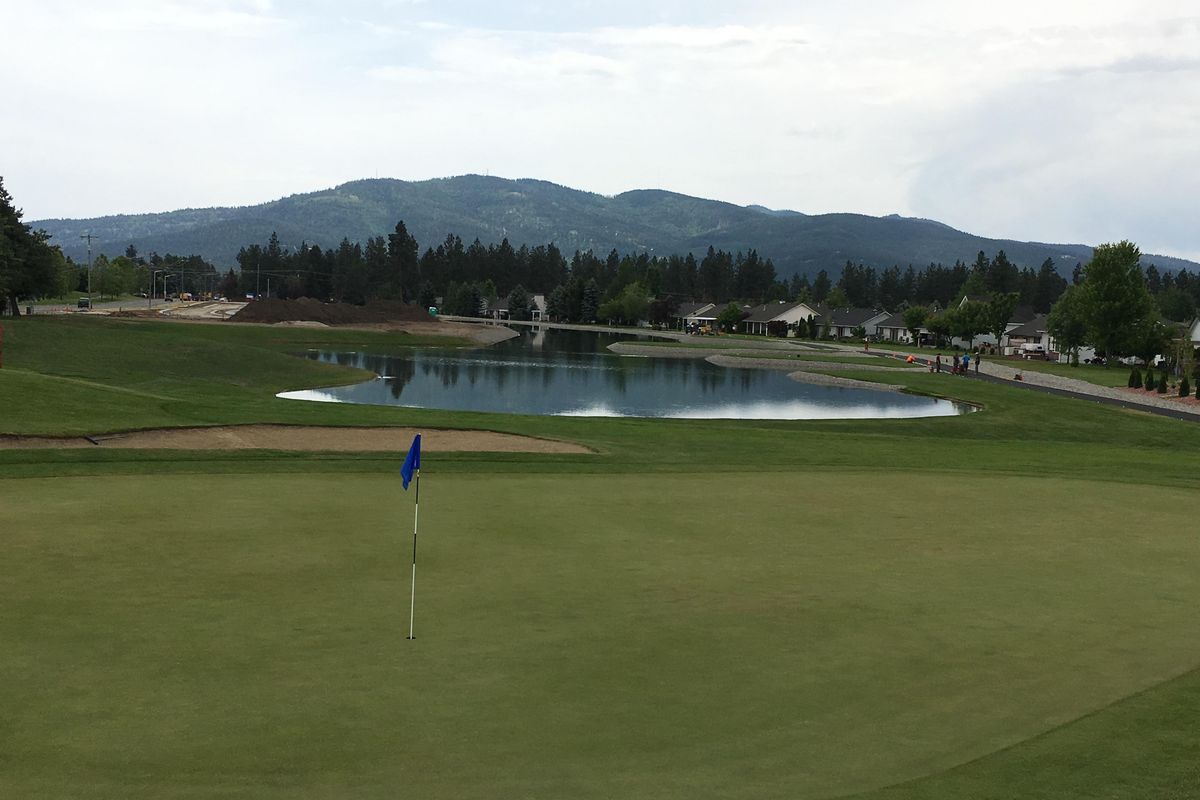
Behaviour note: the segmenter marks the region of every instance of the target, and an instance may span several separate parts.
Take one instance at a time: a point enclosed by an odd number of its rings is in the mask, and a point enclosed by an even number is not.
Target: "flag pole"
[[[415,598],[415,584],[417,549],[417,539],[419,507],[419,486],[420,470],[418,467],[415,471],[415,492],[413,537],[412,568],[410,607],[410,632],[407,638],[410,640],[414,639]]]

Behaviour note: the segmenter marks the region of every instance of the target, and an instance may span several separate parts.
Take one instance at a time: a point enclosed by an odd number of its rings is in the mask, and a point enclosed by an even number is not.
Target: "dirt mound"
[[[414,304],[407,304],[396,301],[377,301],[361,306],[345,303],[329,303],[307,298],[290,300],[267,299],[251,302],[229,319],[236,322],[267,323],[297,322],[301,321],[322,323],[329,326],[372,324],[405,321],[427,321],[431,319],[426,309]]]

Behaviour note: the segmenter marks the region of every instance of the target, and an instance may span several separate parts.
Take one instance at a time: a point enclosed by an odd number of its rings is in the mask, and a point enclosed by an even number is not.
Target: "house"
[[[863,308],[849,308],[833,309],[819,308],[820,324],[823,331],[827,328],[829,335],[838,338],[848,338],[854,335],[854,329],[861,326],[864,330],[867,337],[874,337],[878,335],[878,327],[880,323],[886,320],[891,316],[888,312],[877,309]]]
[[[688,316],[685,321],[689,328],[693,326],[700,327],[708,327],[715,330],[717,318],[721,312],[729,304],[710,304],[711,307],[695,312]]]
[[[1070,353],[1060,352],[1058,344],[1048,330],[1047,315],[1039,314],[1029,321],[1013,327],[1006,332],[1003,351],[1005,355],[1014,355],[1030,357],[1043,357],[1065,363],[1070,360]],[[1078,352],[1079,359],[1086,362],[1095,358],[1097,354],[1092,347],[1079,347]]]
[[[509,320],[508,298],[499,298],[493,303],[487,305],[485,315],[497,320]],[[541,321],[545,319],[547,306],[545,294],[530,295],[530,313],[532,321]]]
[[[992,332],[984,331],[979,332],[970,342],[960,338],[951,338],[952,345],[965,349],[969,344],[975,347],[1004,347],[1010,332],[1016,328],[1031,322],[1039,316],[1032,306],[1016,306],[1006,324],[1005,331],[998,342]],[[991,297],[986,295],[965,296],[957,307],[962,308],[967,302],[984,303],[990,302]]]
[[[1004,337],[1004,355],[1017,355],[1034,353],[1047,354],[1054,350],[1053,340],[1047,330],[1046,315],[1036,315],[1032,320],[1010,326]]]
[[[706,313],[715,309],[715,303],[690,303],[681,303],[673,316],[673,322],[679,327],[684,330],[690,329],[694,325],[705,324],[698,322],[697,315]]]
[[[1195,318],[1190,324],[1188,328],[1188,334],[1189,340],[1194,347],[1200,347],[1200,318]]]
[[[912,343],[911,331],[906,327],[902,313],[890,315],[876,325],[876,335],[879,341],[908,344]]]
[[[785,331],[792,331],[800,321],[805,320],[817,313],[812,307],[803,302],[772,302],[749,308],[749,316],[742,321],[741,328],[744,333],[756,335],[768,335],[781,329]]]

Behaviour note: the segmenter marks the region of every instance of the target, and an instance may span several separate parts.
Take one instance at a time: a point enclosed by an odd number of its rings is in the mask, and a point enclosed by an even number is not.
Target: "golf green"
[[[1200,661],[1195,627],[1198,496],[1187,488],[993,474],[820,470],[752,473],[505,475],[502,467],[439,474],[437,456],[429,453],[423,478],[415,642],[407,634],[412,502],[395,477],[373,474],[109,475],[0,481],[4,521],[0,629],[0,797],[548,797],[836,797],[916,781],[886,797],[963,797],[970,782],[920,794],[938,776],[1054,731],[1192,670]],[[1011,780],[990,784],[996,797],[1023,796]],[[1108,786],[1101,771],[1084,789]]]

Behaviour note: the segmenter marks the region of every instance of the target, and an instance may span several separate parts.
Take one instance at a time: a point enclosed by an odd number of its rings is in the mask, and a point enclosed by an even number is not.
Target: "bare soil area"
[[[329,303],[307,298],[291,300],[265,299],[248,303],[231,318],[237,322],[274,323],[301,321],[322,323],[326,325],[356,325],[376,323],[430,321],[428,310],[415,305],[398,302],[377,301],[361,306],[345,303]]]
[[[422,449],[434,452],[493,452],[590,453],[589,449],[573,443],[485,431],[459,430],[437,430],[391,427],[354,428],[274,425],[247,425],[192,428],[162,429],[79,437],[0,436],[0,449],[71,448],[120,448],[143,449],[216,450],[260,449],[292,451],[406,452],[415,434],[422,433]]]

